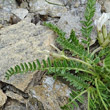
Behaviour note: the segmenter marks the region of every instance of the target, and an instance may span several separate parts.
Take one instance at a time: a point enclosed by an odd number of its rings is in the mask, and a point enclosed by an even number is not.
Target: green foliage
[[[110,54],[109,49],[110,51],[110,47],[106,46],[108,47],[106,47],[99,52],[98,55],[100,57],[106,56]]]
[[[106,57],[104,60],[104,66],[109,73],[110,71],[110,54],[107,56]]]
[[[77,38],[74,31],[72,30],[69,39],[65,38],[66,33],[61,30],[56,26],[50,23],[44,23],[44,25],[48,27],[55,32],[58,36],[56,40],[56,42],[62,46],[63,50],[57,53],[52,53],[50,52],[49,54],[54,57],[53,60],[48,59],[41,62],[37,59],[37,60],[33,62],[23,63],[12,68],[12,66],[6,73],[6,78],[9,79],[12,75],[20,73],[25,73],[29,71],[37,71],[35,70],[47,71],[47,74],[52,74],[55,78],[59,76],[65,79],[69,82],[71,86],[75,87],[75,88],[70,95],[70,97],[67,104],[62,107],[61,108],[65,110],[74,110],[74,107],[79,107],[79,103],[84,103],[84,95],[87,94],[87,109],[90,110],[110,110],[110,83],[109,85],[110,79],[110,46],[106,46],[105,48],[98,48],[95,50],[92,51],[94,52],[89,51],[90,35],[93,27],[92,26],[92,18],[94,14],[95,10],[94,6],[95,4],[95,0],[88,0],[86,10],[84,15],[85,17],[85,21],[82,21],[83,26],[82,29],[82,33],[85,39],[81,44]],[[84,48],[83,43],[84,41],[87,45],[87,49]],[[71,53],[69,56],[66,53],[67,49]]]
[[[72,102],[74,104],[69,103],[66,105],[65,105],[62,107],[60,108],[68,110],[73,110],[74,109],[74,105],[77,107],[79,107],[78,103],[84,103],[84,97],[79,95],[80,94],[83,92],[80,93],[78,90],[77,92],[73,90],[72,89],[72,93],[70,93],[70,95],[69,102]],[[77,98],[75,97],[80,96]],[[75,100],[76,98],[76,102]]]
[[[84,15],[85,19],[84,21],[81,21],[82,25],[83,25],[81,30],[82,32],[83,37],[85,37],[85,38],[82,42],[88,46],[89,48],[91,38],[90,37],[93,27],[92,24],[93,23],[92,20],[93,17],[95,12],[95,6],[96,0],[88,0]]]
[[[79,55],[77,56],[83,57],[87,55],[87,53],[84,48],[79,42],[76,36],[75,37],[75,32],[72,30],[71,34],[69,39],[66,39],[66,38],[59,35],[60,37],[57,38],[56,42],[60,44],[63,48],[69,50],[72,54],[72,56]]]
[[[65,34],[67,33],[64,32],[56,26],[50,23],[48,23],[44,22],[44,26],[47,26],[48,27],[55,32],[60,36],[65,37]]]

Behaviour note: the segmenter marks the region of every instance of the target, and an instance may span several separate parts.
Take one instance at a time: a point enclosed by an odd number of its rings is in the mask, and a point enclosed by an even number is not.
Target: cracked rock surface
[[[44,76],[42,83],[42,85],[38,85],[34,87],[32,87],[29,91],[29,93],[31,97],[32,100],[32,97],[35,101],[34,103],[34,107],[36,102],[37,102],[35,99],[36,99],[41,102],[42,102],[42,105],[43,106],[39,105],[40,109],[42,107],[42,109],[43,110],[44,107],[44,110],[60,110],[60,107],[67,103],[67,100],[69,96],[69,93],[71,93],[71,89],[66,85],[57,80],[56,81],[50,76]],[[30,106],[31,105],[32,107],[32,104],[29,104],[33,102],[30,99],[28,103],[27,102],[29,108]]]
[[[1,89],[0,91],[0,107],[2,107],[5,103],[7,99],[6,93],[5,95]]]
[[[23,74],[14,75],[8,80],[5,79],[5,73],[9,68],[21,63],[27,62],[31,62],[37,59],[41,60],[47,58],[47,57],[44,53],[40,53],[39,50],[42,51],[46,50],[50,51],[54,51],[50,46],[50,44],[55,44],[55,40],[57,36],[53,31],[42,25],[44,21],[53,23],[57,25],[61,29],[67,33],[66,36],[67,37],[69,36],[71,29],[74,29],[78,38],[83,37],[80,31],[81,27],[80,20],[83,20],[84,12],[87,0],[48,0],[48,1],[59,4],[64,6],[53,5],[48,3],[44,0],[0,0],[0,110],[61,110],[60,107],[67,103],[71,89],[67,85],[62,82],[58,80],[54,80],[51,76],[43,75],[46,73],[40,71],[30,72]],[[99,18],[103,12],[110,12],[110,0],[97,0],[96,7],[96,11],[95,15],[93,19],[94,20]],[[78,110],[86,110],[86,106],[87,100],[85,100],[85,104],[81,105]],[[91,37],[95,42],[97,34],[94,29]],[[108,28],[109,30],[109,25]]]

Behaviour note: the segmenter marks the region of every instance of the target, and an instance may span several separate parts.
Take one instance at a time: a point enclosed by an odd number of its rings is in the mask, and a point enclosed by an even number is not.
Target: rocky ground
[[[43,21],[54,23],[60,28],[67,33],[65,37],[68,37],[72,28],[75,30],[77,35],[79,38],[82,36],[80,31],[81,27],[80,20],[82,20],[85,7],[87,0],[47,0],[56,3],[61,5],[61,6],[49,4],[43,0],[0,0],[0,66],[0,110],[61,110],[59,107],[67,103],[67,100],[72,89],[68,87],[68,85],[59,80],[53,80],[52,76],[48,76],[43,72],[38,71],[29,73],[22,75],[17,75],[13,76],[8,80],[5,79],[5,73],[7,69],[18,64],[22,62],[32,61],[38,59],[42,60],[42,59],[48,57],[44,54],[39,52],[39,50],[44,50],[55,51],[50,46],[50,44],[55,44],[56,34],[52,31],[46,27],[42,25]],[[98,0],[96,4],[96,12],[94,18],[94,20],[99,18],[103,12],[110,12],[110,0]],[[94,29],[91,37],[94,43],[97,35]],[[79,110],[83,110],[86,106],[86,98],[85,100],[85,104],[80,106]]]

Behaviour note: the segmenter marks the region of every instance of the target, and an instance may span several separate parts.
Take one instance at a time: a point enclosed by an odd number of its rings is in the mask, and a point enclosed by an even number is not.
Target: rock
[[[58,21],[57,26],[65,32],[67,33],[67,36],[68,38],[72,29],[75,31],[77,36],[81,36],[81,31],[80,33],[81,28],[80,17],[78,16],[74,16],[70,11],[61,16],[60,20]]]
[[[11,18],[12,14],[3,10],[0,10],[0,24],[2,24],[4,26],[8,26],[10,21],[10,16]]]
[[[74,6],[76,8],[78,8],[80,4],[80,2],[76,2]]]
[[[81,6],[82,5],[86,4],[87,0],[78,0],[81,2]]]
[[[66,5],[71,2],[73,1],[71,0],[59,0],[65,5]]]
[[[4,25],[0,24],[0,29],[4,27],[2,26]]]
[[[23,104],[22,104],[15,100],[10,99],[9,101],[8,99],[8,101],[3,109],[4,110],[26,110],[26,106]]]
[[[35,100],[35,99],[41,102],[42,102],[41,107],[44,107],[45,110],[61,110],[60,107],[66,104],[68,100],[69,94],[71,93],[71,89],[66,85],[57,80],[56,81],[52,78],[54,77],[48,76],[46,76],[43,78],[42,85],[38,85],[30,89],[29,92],[31,99],[29,99],[28,106],[31,106],[29,105],[34,106],[30,103]],[[32,99],[33,97],[33,101]],[[40,110],[42,110],[41,108]]]
[[[4,28],[3,27],[0,31],[0,65],[1,63],[0,70],[0,80],[7,83],[11,84],[17,88],[23,91],[25,90],[32,81],[35,78],[37,79],[37,75],[36,78],[35,75],[39,73],[37,72],[30,72],[26,74],[21,75],[21,74],[16,75],[11,77],[10,80],[6,80],[5,77],[5,72],[11,67],[21,63],[30,61],[30,62],[37,59],[42,60],[44,57],[45,59],[45,54],[39,53],[38,49],[42,51],[46,49],[51,51],[50,44],[54,43],[54,40],[56,36],[53,31],[44,26],[39,25],[35,26],[34,24],[26,22],[27,21],[22,21],[14,25]],[[41,75],[40,77],[42,77]]]
[[[43,106],[42,101],[41,103],[38,99],[37,101],[37,98],[33,97],[30,97],[26,107],[27,110],[45,110]]]
[[[19,8],[20,9],[15,9],[11,11],[11,12],[22,20],[27,16],[28,12],[28,10],[27,9]]]
[[[16,0],[0,0],[0,5],[2,9],[8,12],[11,12],[11,10],[17,8],[17,5]]]
[[[11,15],[12,17],[11,10],[12,10],[16,8],[17,8],[16,0],[0,0],[0,24],[4,25],[5,26],[9,25],[10,19]]]
[[[7,97],[2,91],[1,89],[0,92],[0,107],[1,107],[6,103]]]
[[[23,0],[21,4],[20,5],[21,8],[28,9],[29,11],[30,8],[28,4],[30,4],[26,1],[28,0],[25,1]]]
[[[11,99],[19,101],[21,103],[26,104],[26,99],[25,99],[20,95],[17,94],[12,91],[6,91],[6,96],[10,97]]]
[[[84,20],[84,14],[85,6],[81,7],[81,6],[77,8],[72,8],[72,10],[67,12],[63,15],[61,17],[57,24],[57,26],[65,32],[67,33],[66,37],[68,38],[72,29],[73,29],[78,37],[82,37],[82,34],[80,30],[81,30],[82,24],[79,22],[82,20]],[[96,12],[94,18],[94,20],[100,17],[101,15],[101,7],[99,3],[96,3]],[[93,31],[91,35],[92,40],[96,40],[97,35],[96,32]]]
[[[10,21],[9,22],[12,26],[12,24],[16,24],[22,20],[18,17],[14,15],[12,15],[11,17],[10,15]]]
[[[60,0],[66,7],[67,8],[69,9],[71,6],[72,5],[76,4],[74,3],[78,1],[74,0],[76,1],[72,0]]]
[[[53,17],[59,17],[66,12],[67,12],[67,11],[66,7],[62,6],[54,5],[48,3],[44,0],[31,0],[29,4],[30,8],[30,11],[33,12],[37,12],[42,15],[49,15]],[[63,3],[58,0],[51,0],[52,3],[55,3],[63,5]]]
[[[42,84],[41,83],[41,79],[43,75],[45,72],[44,72],[38,71],[40,72],[35,72],[32,80],[27,88],[26,87],[27,90],[24,92],[18,89],[13,86],[8,87],[10,86],[8,84],[6,88],[8,88],[8,90],[6,90],[6,95],[12,99],[15,100],[19,101],[21,103],[26,104],[26,102],[29,97],[28,93],[26,91],[27,91],[32,87],[36,85]],[[3,83],[1,86],[2,88]]]
[[[26,108],[21,105],[23,104],[19,105],[13,105],[15,104],[9,106],[5,106],[7,107],[3,110],[26,110]]]
[[[103,4],[107,1],[110,1],[108,0],[99,0],[97,1],[101,4]]]
[[[101,18],[101,6],[97,1],[96,3],[96,7],[95,5],[96,9],[95,14],[93,18],[93,20],[99,19],[100,16]]]
[[[107,13],[110,12],[110,1],[105,1],[104,6]]]

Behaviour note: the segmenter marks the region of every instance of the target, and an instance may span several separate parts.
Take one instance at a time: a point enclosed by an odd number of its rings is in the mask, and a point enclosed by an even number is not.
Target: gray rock
[[[100,16],[101,18],[101,6],[97,1],[96,3],[96,7],[95,16],[94,14],[93,20],[99,19]]]
[[[81,32],[80,31],[81,27],[81,23],[78,21],[80,21],[80,17],[79,16],[75,16],[69,12],[61,16],[60,20],[58,21],[57,26],[65,32],[67,33],[67,36],[68,38],[72,29],[76,32],[76,35],[81,36]]]
[[[7,97],[0,88],[0,107],[1,107],[6,103]]]
[[[68,3],[68,2],[72,2],[72,0],[59,0],[65,5],[69,4]]]
[[[15,104],[8,106],[7,105],[5,109],[2,110],[26,110],[26,108],[21,105],[13,105]]]
[[[24,1],[26,0],[23,0],[21,4],[20,5],[21,8],[28,9],[29,10],[28,0]]]
[[[80,4],[83,5],[87,3],[87,0],[78,0],[82,3]]]
[[[11,11],[11,12],[22,20],[27,16],[28,12],[28,10],[27,9],[19,8],[17,9],[15,9]]]
[[[60,0],[64,5],[69,6],[73,4],[74,0]]]
[[[106,10],[107,13],[110,12],[110,1],[105,1],[104,6]]]
[[[58,80],[54,80],[53,77],[49,76],[45,76],[42,81],[42,85],[40,85],[33,87],[29,90],[30,97],[28,103],[27,102],[27,107],[31,106],[31,107],[35,108],[36,106],[37,101],[42,102],[42,104],[38,104],[38,107],[41,108],[37,110],[61,110],[61,108],[60,107],[66,104],[68,101],[69,94],[71,93],[71,89],[66,85],[62,83]],[[35,110],[37,109],[32,109]],[[32,103],[33,101],[33,105]]]
[[[9,12],[13,9],[17,8],[17,5],[16,0],[0,0],[0,7],[4,10],[8,12]]]
[[[17,101],[13,100],[9,100],[6,104],[4,108],[1,110],[26,110],[26,109],[25,105],[22,104]]]
[[[77,8],[73,8],[71,9],[73,10],[69,11],[63,15],[61,17],[57,24],[57,26],[65,32],[67,33],[66,37],[69,37],[70,33],[72,29],[77,33],[75,34],[79,37],[82,37],[82,34],[80,30],[81,30],[82,24],[79,22],[82,20],[84,20],[84,16],[85,6],[81,7],[81,6]],[[94,20],[99,18],[101,15],[101,7],[99,3],[96,3],[96,10],[94,18]],[[91,38],[94,40],[92,41],[96,40],[97,35],[95,31],[96,30],[94,30],[91,35]]]
[[[101,4],[103,4],[107,1],[110,1],[108,0],[99,0],[97,1]]]
[[[11,13],[4,10],[0,10],[0,24],[1,24],[5,26],[9,25],[10,19],[10,17],[13,15]]]
[[[9,25],[10,19],[11,15],[12,17],[11,10],[12,10],[16,8],[17,8],[16,0],[0,0],[0,24],[4,25],[5,26]]]
[[[46,2],[44,1],[46,0],[31,0],[29,4],[30,6],[30,11],[33,12],[37,12],[42,15],[46,15],[46,14],[51,16],[54,17],[58,17],[65,13],[66,11],[67,13],[67,11],[66,7],[63,6],[53,5]],[[63,3],[58,0],[52,0],[51,2],[63,5]]]
[[[10,80],[3,79],[5,78],[5,72],[11,67],[21,63],[30,61],[30,62],[37,59],[43,60],[41,59],[46,57],[45,56],[45,55],[38,52],[38,50],[40,50],[42,51],[46,49],[48,50],[52,50],[51,49],[49,45],[52,43],[54,43],[54,39],[56,36],[53,31],[52,31],[45,27],[40,25],[35,26],[34,24],[23,21],[17,24],[4,28],[3,27],[0,31],[0,65],[1,63],[0,70],[0,79],[1,81],[9,83],[13,85],[17,88],[23,91],[27,88],[28,84],[32,81],[33,77],[35,77],[36,72],[32,73],[32,72],[27,73],[27,74],[11,76]]]
[[[26,99],[24,99],[21,95],[20,93],[20,95],[15,93],[12,91],[6,91],[6,96],[12,98],[10,99],[16,100],[23,104],[26,104]]]

